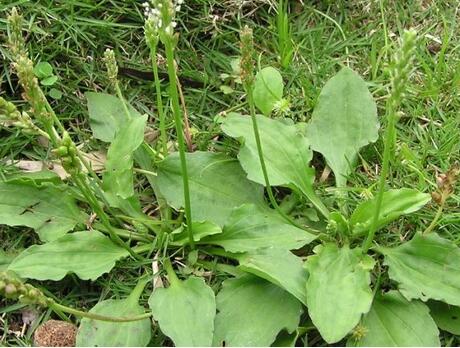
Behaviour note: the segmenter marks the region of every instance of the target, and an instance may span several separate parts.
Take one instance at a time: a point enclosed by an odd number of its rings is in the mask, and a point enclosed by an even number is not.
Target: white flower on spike
[[[150,28],[155,32],[162,31],[169,36],[174,34],[174,29],[177,25],[177,23],[174,19],[177,14],[181,10],[181,6],[184,2],[184,0],[148,0],[142,4],[144,10],[144,14],[148,23]]]

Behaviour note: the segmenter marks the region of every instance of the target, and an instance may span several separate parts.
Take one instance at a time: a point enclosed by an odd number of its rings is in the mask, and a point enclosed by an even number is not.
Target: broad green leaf
[[[202,222],[198,222],[194,221],[192,225],[193,238],[195,242],[197,242],[208,236],[214,235],[222,233],[222,228],[214,223],[206,221]],[[188,230],[182,226],[171,233],[172,240],[169,244],[182,246],[189,243],[189,239]]]
[[[122,101],[113,95],[102,93],[86,92],[85,95],[87,99],[90,124],[94,137],[105,142],[111,142],[114,138],[117,131],[124,128],[127,124],[128,119]],[[132,118],[140,117],[142,115],[135,110],[132,106],[128,104],[128,108]]]
[[[364,317],[361,324],[364,330],[364,337],[356,341],[350,338],[351,345],[373,347],[406,347],[440,346],[439,333],[435,323],[430,316],[428,307],[420,301],[407,301],[398,291],[391,291],[383,295],[377,295],[373,302],[371,309]]]
[[[40,83],[44,86],[51,86],[57,82],[58,78],[57,76],[53,75],[41,80]]]
[[[221,154],[206,152],[187,153],[187,161],[193,221],[210,221],[223,226],[233,209],[247,203],[252,203],[262,209],[266,209],[263,198],[263,188],[247,180],[244,172],[237,161]],[[161,192],[170,205],[177,209],[184,207],[183,183],[181,173],[181,167],[178,153],[173,153],[158,165],[157,183]]]
[[[223,229],[223,232],[206,238],[201,242],[204,244],[212,244],[222,246],[226,251],[236,253],[241,252],[254,251],[261,248],[272,247],[276,247],[288,250],[300,248],[314,240],[316,236],[308,232],[286,223],[285,221],[277,212],[269,210],[262,212],[256,208],[253,204],[246,204],[237,208],[233,211]]]
[[[8,267],[9,265],[15,257],[15,256],[9,254],[4,251],[5,250],[0,249],[0,272],[5,271]]]
[[[35,65],[33,69],[34,74],[37,78],[42,79],[43,79],[52,75],[53,71],[53,68],[50,63],[46,62],[40,62]]]
[[[359,322],[361,315],[369,311],[372,301],[372,291],[370,287],[370,271],[373,267],[374,261],[371,257],[362,254],[361,248],[350,249],[347,245],[339,249],[336,244],[327,244],[316,249],[317,254],[308,258],[305,266],[308,271],[308,279],[306,283],[307,305],[310,317],[325,341],[331,344],[339,341],[345,337]]]
[[[258,72],[255,78],[254,88],[253,92],[253,96],[255,104],[260,111],[265,115],[269,115],[273,110],[276,104],[280,102],[283,96],[283,89],[284,87],[282,77],[278,70],[274,68],[270,67],[266,67]]]
[[[217,296],[217,305],[218,313],[216,317],[214,341],[213,346],[221,346],[224,341],[226,346],[268,346],[275,341],[277,334],[284,329],[291,333],[297,328],[302,310],[300,302],[287,292],[275,285],[269,282],[251,275],[246,275],[239,278],[225,280],[222,289]]]
[[[126,126],[122,128],[116,133],[115,137],[108,150],[105,166],[106,170],[104,175],[103,186],[105,191],[110,192],[126,199],[134,195],[133,172],[133,157],[134,151],[144,142],[144,131],[147,119],[146,115],[140,117],[132,118]]]
[[[62,98],[63,94],[61,91],[55,88],[51,88],[49,92],[48,91],[48,95],[52,98],[56,100],[60,100]]]
[[[424,301],[430,299],[442,301],[452,305],[460,306],[460,250],[454,243],[439,236],[435,233],[424,235],[417,233],[411,240],[395,248],[377,248],[377,250],[385,255],[385,263],[389,268],[389,275],[391,279],[399,283],[399,290],[408,300],[415,299],[420,299]]]
[[[147,346],[151,338],[151,320],[148,318],[141,320],[129,322],[111,322],[82,318],[76,339],[76,347],[143,347]],[[89,313],[119,318],[124,317],[131,317],[143,314],[146,310],[137,303],[146,283],[142,280],[127,299],[112,299],[101,301],[92,308]]]
[[[50,185],[39,187],[19,182],[16,183],[12,182],[0,182],[0,224],[12,226],[26,226],[34,229],[39,234],[41,241],[51,241],[55,240],[74,228],[77,224],[86,222],[86,215],[80,211],[73,197],[67,192],[65,187],[59,187]]]
[[[240,265],[239,269],[258,276],[267,280],[279,286],[289,292],[304,304],[307,304],[306,297],[305,284],[307,280],[307,273],[303,267],[302,260],[287,250],[276,248],[266,248],[243,254],[237,257]]]
[[[125,249],[115,244],[107,237],[97,231],[82,231],[65,235],[54,241],[41,245],[34,245],[28,248],[16,257],[7,269],[14,272],[21,277],[39,280],[52,280],[56,281],[62,279],[69,273],[75,273],[80,279],[87,280],[94,280],[103,274],[109,272],[115,265],[116,261],[129,255]]]
[[[194,277],[190,277],[184,281],[176,280],[171,282],[170,288],[161,288],[155,289],[149,300],[149,304],[154,318],[158,323],[161,330],[164,334],[171,338],[176,346],[211,346],[212,344],[216,306],[215,296],[213,290],[206,284],[202,278]]]
[[[366,83],[357,73],[348,68],[343,68],[340,72],[330,79],[322,89],[318,101],[307,129],[307,137],[310,142],[312,149],[322,154],[335,174],[337,187],[345,186],[347,177],[353,169],[359,150],[363,147],[377,140],[379,125],[377,117],[377,108],[372,96],[368,90]]]
[[[442,302],[438,301],[429,301],[428,305],[430,309],[430,313],[439,328],[455,335],[460,335],[460,307],[456,306],[452,306]]]
[[[307,139],[296,126],[262,116],[258,114],[257,121],[267,170],[271,186],[293,186],[305,194],[324,215],[328,214],[327,210],[316,195],[313,189],[313,185],[315,174],[313,169],[308,166],[312,158],[312,152],[309,147],[309,143]],[[238,156],[241,165],[248,175],[249,179],[261,184],[266,184],[261,169],[257,148],[250,117],[231,112],[222,124],[222,130],[229,136],[242,139],[243,143]]]
[[[400,216],[412,213],[418,210],[431,200],[431,196],[413,189],[405,188],[400,189],[395,189],[387,191],[383,194],[383,199],[377,226],[380,228],[399,218]],[[376,197],[360,204],[353,213],[350,219],[350,224],[354,233],[362,233],[368,231],[373,221],[376,203]]]

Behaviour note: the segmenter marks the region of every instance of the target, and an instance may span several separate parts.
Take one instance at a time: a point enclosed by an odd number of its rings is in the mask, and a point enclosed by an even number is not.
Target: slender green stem
[[[159,78],[157,62],[157,45],[154,45],[154,47],[150,47],[150,54],[154,79],[155,86],[157,107],[157,111],[159,116],[160,124],[160,137],[162,145],[162,152],[164,156],[168,153],[167,142],[166,125],[164,112],[161,91],[160,79]]]
[[[236,277],[244,275],[245,273],[234,266],[225,264],[202,260],[198,260],[197,263],[198,264],[207,269],[213,271],[217,271],[226,273]]]
[[[325,218],[329,218],[329,211],[327,208],[319,198],[314,191],[313,187],[310,186],[309,188],[305,187],[300,187],[300,191],[306,196],[315,207]]]
[[[180,281],[175,272],[169,259],[170,258],[166,258],[163,260],[163,264],[167,273],[170,286],[174,286],[179,284],[181,282]]]
[[[133,251],[137,254],[141,254],[145,252],[151,251],[152,247],[152,243],[147,243],[149,244],[144,244],[138,245],[133,248]]]
[[[388,34],[386,21],[385,16],[383,0],[379,0],[380,9],[384,35],[385,47],[385,55],[387,59],[388,53],[388,46],[389,48],[388,39]]]
[[[137,321],[149,318],[153,315],[151,312],[129,317],[114,317],[102,315],[94,313],[86,312],[62,305],[57,303],[54,303],[50,305],[51,310],[59,311],[74,315],[80,317],[88,318],[90,319],[111,322],[120,322],[118,323],[126,322],[130,322]]]
[[[111,209],[110,205],[103,194],[102,181],[94,171],[91,166],[88,162],[83,156],[81,152],[75,147],[77,150],[76,154],[78,158],[83,165],[86,169],[90,176],[94,179],[96,184],[95,187],[96,190],[103,202],[113,215],[112,207]],[[55,124],[61,132],[61,133],[65,133],[65,129],[49,103],[44,95],[42,96],[46,102],[46,106],[47,110],[52,116],[53,123],[48,131],[49,135],[54,139],[58,139],[60,138],[58,133],[54,127]]]
[[[115,89],[117,96],[122,102],[123,108],[127,116],[128,120],[131,119],[131,114],[128,107],[126,100],[125,100],[118,82],[118,79],[115,83]]]
[[[128,230],[126,230],[118,228],[114,228],[115,233],[120,237],[133,240],[147,243],[152,242],[155,238],[154,236],[140,233]],[[96,223],[94,226],[95,229],[104,232],[109,233],[107,228],[101,223]],[[138,253],[137,251],[134,252]]]
[[[189,239],[189,243],[192,249],[194,249],[194,244],[192,226],[192,219],[190,195],[189,182],[185,152],[185,144],[180,106],[177,85],[177,80],[174,57],[174,48],[171,39],[165,41],[166,56],[167,60],[170,89],[170,94],[175,122],[181,164],[185,206],[185,213],[187,221],[187,227]]]
[[[253,97],[253,93],[252,86],[246,85],[245,87],[252,120],[253,130],[257,148],[260,163],[263,174],[265,184],[270,201],[275,210],[287,221],[291,224],[300,227],[281,209],[276,200],[274,196],[273,191],[271,187],[265,162],[263,152],[257,121],[254,102]]]
[[[156,176],[158,175],[156,174],[158,173],[147,170],[139,168],[133,168],[133,171],[139,173],[147,175]]]
[[[438,208],[436,214],[434,218],[430,224],[422,233],[423,234],[427,234],[433,231],[433,230],[436,226],[442,214],[444,207],[445,203],[443,200],[442,202]]]
[[[118,235],[113,227],[104,211],[100,206],[97,199],[85,180],[80,178],[77,175],[73,177],[74,181],[79,188],[82,193],[85,197],[91,207],[99,217],[102,223],[106,228],[109,235],[112,240],[119,245],[124,248],[136,259],[140,259],[140,257],[132,250],[130,246],[125,243]]]
[[[388,118],[388,122],[387,127],[385,131],[384,142],[384,150],[382,167],[381,174],[379,179],[378,190],[376,198],[376,205],[374,214],[370,228],[369,232],[366,239],[363,244],[363,253],[366,253],[371,246],[373,240],[377,231],[378,221],[381,209],[382,204],[386,178],[388,174],[390,165],[390,159],[392,144],[396,130],[396,123],[397,117],[395,108],[393,106],[392,99],[388,103],[389,107]]]

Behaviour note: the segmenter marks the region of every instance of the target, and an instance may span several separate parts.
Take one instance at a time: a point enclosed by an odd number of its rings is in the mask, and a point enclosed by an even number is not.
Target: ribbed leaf
[[[258,276],[267,280],[279,286],[289,292],[306,305],[306,297],[305,284],[307,280],[307,273],[303,267],[301,259],[296,256],[287,250],[273,248],[266,248],[246,253],[238,257],[240,265],[239,268],[240,269]]]
[[[438,301],[429,301],[428,305],[430,309],[430,313],[439,328],[455,335],[460,335],[460,307],[456,306],[449,305],[445,303]]]
[[[317,236],[291,225],[286,222],[277,212],[269,210],[262,212],[251,204],[246,204],[233,211],[223,229],[223,232],[206,238],[201,242],[204,244],[212,244],[221,246],[227,251],[236,253],[239,252],[254,251],[261,248],[272,247],[276,247],[288,250],[297,249],[313,241]]]
[[[361,325],[364,329],[364,336],[357,341],[350,339],[349,343],[356,346],[373,347],[407,347],[440,346],[438,330],[433,320],[430,316],[428,307],[420,301],[408,301],[396,291],[390,291],[389,293],[377,296],[374,300],[371,310],[364,317]]]
[[[115,265],[116,261],[129,255],[125,249],[115,244],[107,237],[97,231],[83,231],[68,234],[54,241],[41,245],[34,245],[28,248],[16,257],[9,266],[8,270],[13,271],[21,277],[42,280],[59,280],[69,273],[75,273],[80,279],[87,280],[89,279],[94,280],[103,274],[110,271]]]
[[[361,315],[369,311],[373,297],[370,285],[370,271],[373,267],[374,261],[371,257],[362,254],[361,248],[350,249],[347,245],[339,249],[335,244],[328,244],[320,247],[316,250],[317,254],[308,258],[305,266],[308,271],[308,279],[306,283],[307,305],[310,316],[313,322],[326,342],[331,343],[337,342],[344,338],[359,322]]]
[[[345,186],[347,176],[353,171],[359,149],[377,140],[379,125],[377,118],[377,108],[364,80],[355,72],[348,68],[343,68],[340,72],[330,79],[322,89],[318,101],[307,129],[307,135],[313,150],[320,152],[324,156],[335,175],[336,185],[340,187]]]
[[[141,320],[129,322],[111,322],[82,318],[76,339],[76,345],[79,347],[145,347],[149,343],[151,336],[151,320],[148,318]],[[102,301],[95,305],[89,312],[92,313],[117,318],[137,316],[145,312],[144,308],[137,303],[146,283],[141,282],[133,291],[128,298],[120,300],[118,299],[111,299]]]
[[[176,346],[211,346],[213,338],[214,322],[216,311],[216,304],[214,292],[201,278],[194,277],[190,277],[184,281],[173,281],[169,288],[159,288],[154,291],[149,300],[149,304],[154,318],[158,323],[162,332],[166,335],[170,337]]]
[[[248,181],[238,162],[222,154],[206,152],[187,153],[187,160],[193,221],[210,221],[223,226],[233,209],[247,203],[252,203],[262,210],[266,209],[263,197],[263,187]],[[174,153],[158,164],[158,172],[157,183],[163,195],[171,206],[177,209],[184,207],[183,181],[181,174],[181,167],[178,153]]]
[[[389,268],[389,274],[390,278],[399,283],[399,290],[408,300],[415,299],[419,299],[426,301],[429,299],[439,300],[454,305],[460,306],[460,249],[453,243],[439,236],[435,232],[425,236],[418,233],[411,240],[395,248],[378,248],[377,250],[385,255],[385,263]]]
[[[125,199],[134,196],[133,171],[133,159],[134,153],[144,141],[144,132],[147,119],[147,115],[131,119],[126,126],[122,128],[116,133],[115,137],[108,150],[103,181],[103,187],[106,192],[119,196]]]
[[[412,213],[418,210],[431,200],[431,196],[413,189],[405,188],[400,189],[395,189],[384,192],[383,197],[382,205],[380,210],[380,214],[377,227],[380,228],[399,218],[400,216]],[[353,213],[350,219],[350,224],[354,233],[360,233],[368,231],[371,225],[374,215],[376,203],[376,197],[360,204]]]
[[[267,172],[271,186],[290,186],[305,194],[324,215],[328,214],[327,210],[315,194],[313,187],[315,173],[313,168],[309,167],[312,156],[308,140],[295,125],[258,115],[257,119]],[[230,113],[222,125],[222,130],[231,137],[242,139],[242,145],[238,157],[242,167],[247,173],[250,180],[262,184],[266,184],[261,167],[252,126],[252,121],[250,117],[234,113]]]
[[[116,97],[112,95],[104,93],[86,92],[85,94],[88,104],[88,110],[90,121],[90,125],[94,137],[105,142],[111,142],[114,138],[116,133],[127,125],[127,116],[122,101]],[[128,107],[130,114],[133,118],[142,116],[132,106],[128,104]]]
[[[0,182],[0,224],[12,226],[26,226],[34,229],[40,237],[41,241],[51,241],[55,240],[74,228],[77,224],[86,222],[86,215],[80,211],[73,197],[66,191],[66,187],[61,187],[49,185],[45,185],[38,187],[32,184],[30,185],[19,182],[15,183],[10,183]]]
[[[217,305],[218,313],[216,317],[215,326],[214,346],[221,346],[224,341],[226,346],[268,346],[275,341],[277,334],[284,329],[291,333],[297,328],[302,310],[300,302],[287,292],[275,285],[269,282],[251,275],[224,281],[222,289],[217,296]]]

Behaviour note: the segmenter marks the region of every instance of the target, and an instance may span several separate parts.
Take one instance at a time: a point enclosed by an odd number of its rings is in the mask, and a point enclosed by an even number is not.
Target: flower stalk
[[[0,272],[0,296],[12,300],[16,300],[22,303],[30,305],[36,305],[42,307],[47,307],[57,312],[62,312],[81,317],[97,320],[111,322],[129,322],[141,320],[151,317],[152,313],[150,312],[130,317],[113,317],[82,311],[57,303],[51,298],[44,295],[42,291],[29,284],[26,284],[10,273],[6,272]]]
[[[158,70],[157,54],[159,39],[159,35],[158,31],[155,26],[154,22],[150,20],[146,20],[144,28],[145,38],[150,51],[150,57],[154,79],[156,99],[157,108],[157,112],[159,117],[160,125],[160,138],[162,149],[163,155],[167,155],[168,151],[167,142],[166,126],[166,122],[164,113],[160,82]]]
[[[287,221],[291,224],[299,227],[280,207],[275,199],[269,179],[264,157],[262,145],[259,132],[255,109],[255,105],[253,97],[254,79],[254,62],[253,57],[254,53],[253,38],[252,30],[247,26],[245,26],[240,35],[241,58],[240,63],[240,75],[246,94],[246,98],[249,106],[253,129],[255,139],[260,163],[268,195],[270,202],[276,211]]]
[[[397,52],[391,74],[391,93],[387,102],[387,125],[384,137],[384,150],[382,168],[378,184],[378,190],[376,198],[376,205],[370,229],[366,239],[363,243],[363,253],[366,253],[371,246],[376,232],[381,209],[382,205],[386,179],[390,168],[390,161],[391,153],[394,148],[394,142],[396,138],[396,124],[399,118],[397,110],[400,106],[412,68],[412,61],[416,44],[416,34],[415,30],[409,30],[404,32],[400,50]]]
[[[175,59],[175,48],[178,36],[173,32],[177,24],[175,20],[176,13],[180,11],[183,0],[178,0],[174,2],[170,0],[150,0],[144,4],[148,33],[155,36],[147,37],[148,41],[156,40],[156,36],[162,42],[165,48],[169,82],[169,93],[171,100],[171,104],[175,125],[181,165],[183,184],[185,215],[190,247],[194,250],[195,246],[193,237],[192,224],[192,216],[190,195],[189,182],[186,157],[186,148],[184,135],[182,111],[180,107]]]

